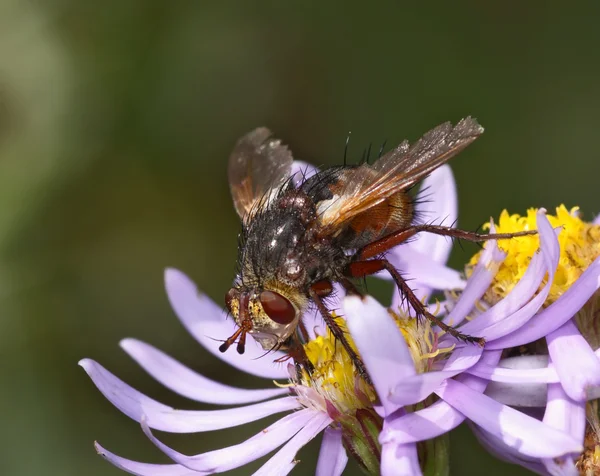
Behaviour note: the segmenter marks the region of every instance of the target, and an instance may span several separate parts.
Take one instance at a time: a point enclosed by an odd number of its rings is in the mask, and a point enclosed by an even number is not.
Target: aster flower
[[[121,346],[151,375],[173,391],[200,402],[220,404],[246,404],[242,407],[208,411],[175,410],[143,395],[94,362],[85,358],[81,363],[98,388],[119,410],[140,423],[145,434],[176,464],[156,465],[128,460],[97,446],[99,453],[116,466],[138,475],[186,475],[223,472],[243,465],[280,448],[256,474],[287,474],[294,466],[297,451],[320,433],[324,433],[316,474],[341,474],[347,460],[347,449],[369,474],[421,474],[421,467],[436,463],[447,468],[447,453],[439,437],[467,419],[523,458],[551,459],[582,451],[582,444],[567,431],[538,420],[484,396],[487,381],[467,372],[481,366],[495,370],[503,348],[498,342],[520,329],[539,311],[550,290],[559,255],[555,233],[542,212],[538,212],[541,249],[532,259],[522,277],[506,297],[466,322],[489,287],[506,254],[490,241],[465,284],[458,273],[444,267],[451,243],[443,238],[424,236],[391,252],[388,258],[403,270],[415,270],[419,292],[424,301],[433,289],[463,289],[454,301],[445,302],[441,309],[446,322],[461,326],[461,331],[486,338],[493,347],[484,349],[455,341],[427,323],[418,323],[403,309],[397,294],[389,311],[371,298],[349,297],[329,304],[348,320],[338,319],[338,323],[349,331],[350,342],[361,355],[373,383],[372,387],[359,377],[350,358],[335,341],[316,312],[302,316],[311,338],[304,348],[315,370],[311,372],[275,362],[285,356],[276,352],[260,358],[264,351],[251,340],[244,355],[218,353],[218,343],[212,340],[232,335],[234,325],[214,303],[198,293],[192,282],[178,270],[166,271],[166,290],[175,312],[192,335],[208,350],[239,369],[263,378],[288,380],[281,388],[249,390],[222,385],[195,373],[153,347],[128,338]],[[151,429],[180,433],[207,431],[232,427],[284,412],[291,412],[253,437],[237,445],[192,456],[183,455],[162,443],[152,434]],[[426,180],[437,182],[427,210],[454,220],[456,205],[450,168],[442,166]],[[550,282],[541,285],[547,273]],[[305,176],[312,172],[303,168]]]
[[[144,432],[176,464],[161,465],[138,462],[123,458],[96,444],[97,451],[114,465],[133,474],[146,475],[186,475],[227,471],[257,459],[281,447],[256,474],[287,474],[294,466],[294,458],[299,449],[320,433],[324,433],[316,474],[341,474],[347,460],[345,448],[349,449],[368,472],[379,473],[379,444],[377,440],[381,426],[381,417],[377,414],[375,402],[387,402],[386,398],[358,377],[351,360],[326,329],[321,317],[314,311],[302,317],[311,338],[305,349],[315,368],[313,374],[299,373],[291,366],[276,362],[286,356],[278,351],[263,357],[264,351],[249,338],[245,354],[219,353],[217,339],[232,335],[235,325],[218,306],[199,293],[193,283],[181,272],[171,269],[165,273],[166,290],[173,309],[183,324],[199,343],[212,353],[240,370],[263,378],[289,380],[288,384],[275,388],[252,390],[237,388],[221,384],[196,373],[152,346],[134,339],[124,339],[120,346],[155,379],[178,394],[199,402],[223,405],[246,405],[241,407],[207,411],[192,411],[173,409],[142,394],[119,379],[95,361],[86,358],[79,362],[98,388],[119,410],[140,423]],[[204,432],[240,425],[282,412],[291,412],[247,441],[233,446],[193,456],[186,456],[166,446],[152,435],[151,429],[175,433]],[[436,239],[436,252],[428,255],[419,249],[421,238],[409,244],[395,258],[415,270],[420,266],[436,272],[420,274],[421,283],[432,288],[459,287],[463,284],[457,272],[449,270],[442,265],[450,251],[448,242]],[[433,185],[429,202],[418,205],[431,209],[437,204],[451,216],[455,214],[456,204],[452,175],[448,166],[439,169],[425,181],[424,186]],[[297,161],[293,170],[298,180],[307,179],[315,170]],[[412,348],[416,350],[415,337],[406,331],[406,342],[399,333],[394,336],[394,347],[413,341]],[[329,304],[335,309],[341,309],[340,294]],[[381,318],[381,311],[369,298],[366,310],[376,308]],[[414,320],[398,320],[399,324],[416,327]],[[374,367],[368,370],[375,376],[378,368]]]
[[[600,470],[600,427],[598,409],[600,394],[600,322],[598,316],[598,288],[600,284],[600,226],[597,222],[587,223],[581,219],[577,207],[570,210],[561,205],[549,219],[553,226],[562,228],[558,237],[560,245],[560,255],[555,275],[545,278],[545,287],[550,287],[541,310],[518,331],[507,335],[489,347],[517,348],[522,355],[504,359],[497,368],[475,366],[467,372],[492,381],[487,394],[514,407],[524,407],[538,413],[545,423],[568,433],[580,443],[585,451],[566,454],[558,459],[522,457],[486,432],[477,431],[480,441],[500,458],[519,464],[541,474],[598,474]],[[524,264],[530,259],[536,246],[535,238],[520,239],[501,244],[508,256],[484,296],[484,301],[491,303],[503,298],[522,274]],[[531,229],[536,226],[536,211],[532,209],[523,217],[502,212],[498,226],[501,232]]]

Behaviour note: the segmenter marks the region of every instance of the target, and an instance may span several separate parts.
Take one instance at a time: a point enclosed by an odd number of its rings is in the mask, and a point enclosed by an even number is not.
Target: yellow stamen
[[[315,369],[310,374],[304,369],[300,384],[313,389],[321,396],[335,406],[343,414],[366,408],[371,408],[373,403],[377,398],[374,388],[362,379],[357,377],[357,373],[351,358],[327,328],[325,335],[318,336],[304,345],[305,353]],[[455,345],[446,348],[437,348],[438,337],[431,328],[429,321],[420,322],[409,316],[389,311],[406,341],[418,372],[425,372],[431,369],[434,359],[441,354],[451,352]],[[347,331],[345,321],[338,318],[333,314],[352,348],[357,351],[351,336]]]
[[[548,214],[547,218],[552,226],[562,228],[558,238],[560,249],[560,257],[559,262],[546,304],[547,305],[557,300],[580,276],[587,268],[600,254],[600,226],[585,222],[581,220],[578,207],[574,207],[570,210],[563,205],[557,207],[555,215]],[[497,302],[507,295],[524,274],[532,258],[539,246],[539,236],[533,235],[498,241],[498,246],[508,255],[500,267],[489,290],[484,297],[489,304]],[[524,217],[517,214],[510,215],[505,209],[501,214],[496,227],[496,233],[508,233],[537,229],[536,216],[537,209],[531,208]],[[471,260],[467,268],[467,277],[471,274],[473,267],[478,261],[481,253],[477,253]],[[489,229],[490,223],[484,226]]]

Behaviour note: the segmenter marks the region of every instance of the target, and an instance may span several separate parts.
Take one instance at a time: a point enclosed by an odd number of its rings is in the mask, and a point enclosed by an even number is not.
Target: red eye
[[[274,321],[280,324],[285,325],[290,323],[296,318],[296,311],[295,309],[288,299],[275,292],[269,291],[262,291],[259,297],[263,308],[266,314]]]

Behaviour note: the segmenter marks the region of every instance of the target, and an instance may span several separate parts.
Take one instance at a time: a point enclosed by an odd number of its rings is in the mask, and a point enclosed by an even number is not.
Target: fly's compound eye
[[[272,291],[264,291],[260,293],[259,298],[264,311],[269,317],[271,319],[277,323],[283,325],[290,324],[296,318],[296,310],[289,300],[277,293]]]

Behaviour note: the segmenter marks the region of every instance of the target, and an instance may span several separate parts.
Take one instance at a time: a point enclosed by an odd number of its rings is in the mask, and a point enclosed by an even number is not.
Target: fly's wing
[[[379,204],[396,193],[410,187],[461,151],[483,133],[483,129],[474,118],[466,117],[453,127],[449,122],[442,124],[428,132],[412,146],[405,141],[371,165],[367,164],[345,171],[342,178],[343,186],[336,187],[333,198],[318,203],[318,211],[322,236],[333,234],[346,224],[349,220]]]
[[[241,219],[246,220],[259,209],[268,204],[276,191],[289,178],[293,158],[291,153],[286,146],[281,144],[281,141],[272,137],[272,133],[266,128],[258,128],[239,139],[230,155],[228,169],[228,177],[232,196],[235,208]]]

